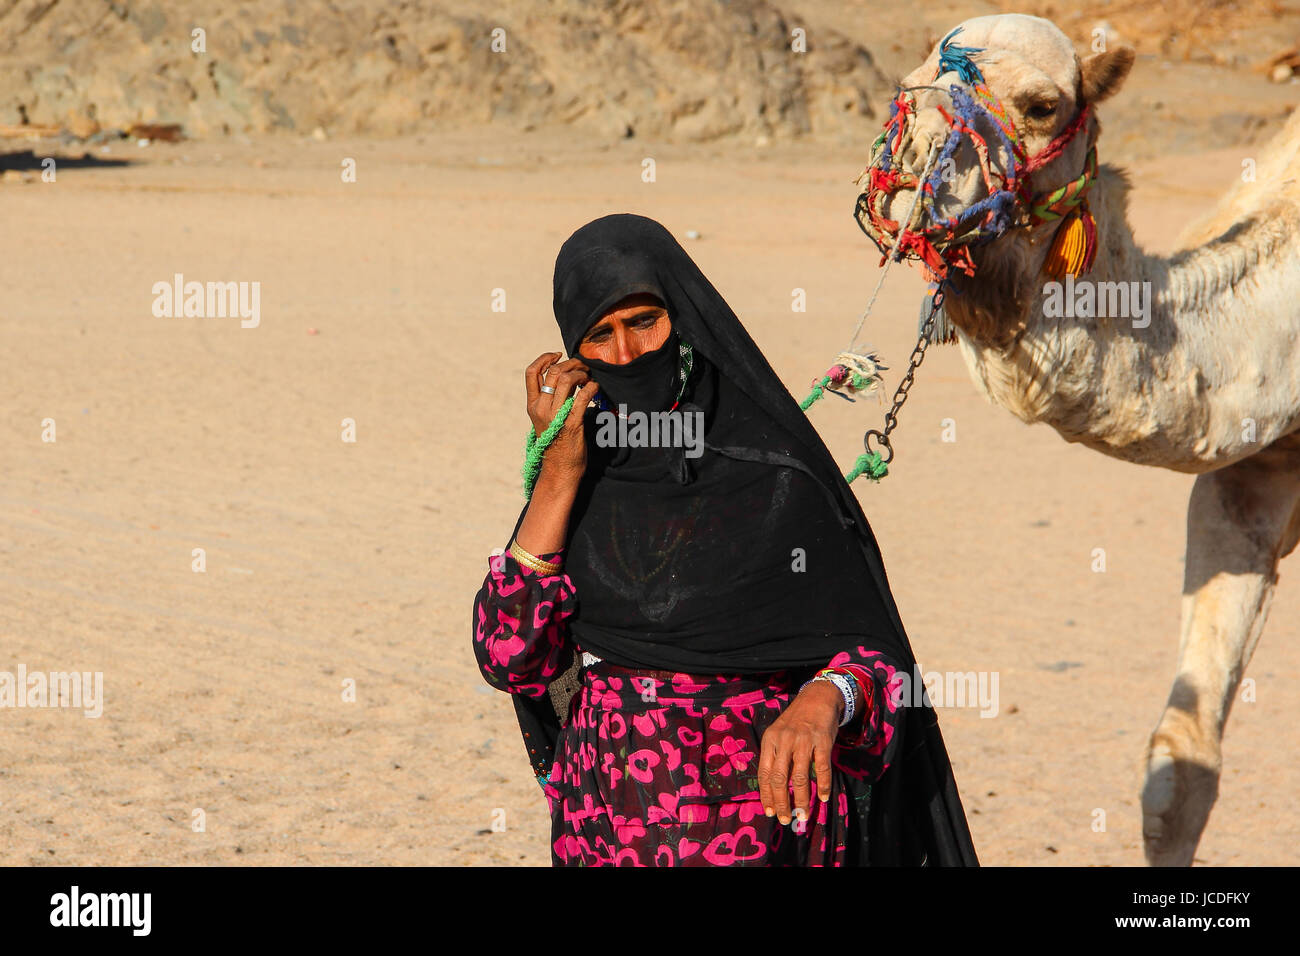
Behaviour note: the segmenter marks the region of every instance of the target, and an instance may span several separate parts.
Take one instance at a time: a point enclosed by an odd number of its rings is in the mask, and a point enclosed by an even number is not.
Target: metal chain
[[[864,435],[864,449],[869,454],[874,453],[871,444],[871,436],[876,436],[879,446],[887,455],[882,454],[882,462],[888,465],[893,459],[894,451],[888,437],[897,424],[897,415],[905,401],[914,380],[914,372],[921,364],[930,341],[930,336],[944,298],[944,282],[940,281],[934,291],[930,312],[921,329],[917,343],[910,356],[908,367],[894,394],[891,407],[884,417],[885,425],[883,432],[873,429],[867,431]]]

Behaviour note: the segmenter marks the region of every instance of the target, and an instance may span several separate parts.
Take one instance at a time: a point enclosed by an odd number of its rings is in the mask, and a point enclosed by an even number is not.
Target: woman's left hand
[[[832,785],[831,754],[845,702],[835,685],[827,681],[817,681],[806,686],[762,735],[758,774],[762,802],[768,816],[775,814],[783,826],[791,822],[792,812],[799,812],[805,820],[811,813],[810,766],[814,768],[819,796],[823,801],[828,800]],[[790,805],[790,786],[793,786],[794,808]]]

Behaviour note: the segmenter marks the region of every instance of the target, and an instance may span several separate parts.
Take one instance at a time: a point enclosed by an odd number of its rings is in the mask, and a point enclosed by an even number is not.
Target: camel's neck
[[[1198,473],[1248,455],[1300,425],[1294,369],[1300,366],[1300,273],[1296,268],[1300,208],[1274,210],[1268,219],[1242,221],[1205,246],[1164,259],[1141,251],[1126,221],[1126,183],[1120,173],[1104,167],[1088,198],[1098,224],[1099,248],[1093,271],[1079,280],[1056,283],[1039,273],[1053,229],[1007,236],[985,254],[966,294],[948,296],[946,308],[958,329],[961,348],[976,382],[990,399],[1028,422],[1047,421],[1067,439],[1127,460]]]

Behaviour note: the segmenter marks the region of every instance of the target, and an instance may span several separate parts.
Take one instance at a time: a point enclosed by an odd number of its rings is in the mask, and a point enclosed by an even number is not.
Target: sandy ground
[[[864,150],[620,146],[594,152],[560,140],[483,135],[378,143],[281,140],[113,148],[130,166],[60,169],[56,182],[0,186],[8,226],[0,236],[0,335],[7,362],[0,384],[0,669],[103,671],[106,703],[99,720],[68,710],[0,710],[0,864],[548,864],[547,819],[508,701],[476,675],[469,628],[472,597],[521,505],[518,472],[525,420],[519,370],[559,342],[550,313],[551,266],[560,243],[577,225],[609,211],[638,211],[702,236],[687,245],[798,395],[842,346],[876,278],[876,256],[849,216]],[[979,854],[986,864],[1140,865],[1139,758],[1171,684],[1177,641],[1184,513],[1191,477],[1118,463],[1021,424],[978,397],[954,348],[933,349],[901,417],[895,472],[880,486],[858,485],[919,658],[927,670],[998,671],[1000,715],[945,708],[940,715]],[[1207,864],[1295,864],[1300,825],[1300,772],[1291,747],[1300,710],[1300,558],[1291,557],[1249,676],[1257,682],[1257,702],[1237,704],[1227,730],[1222,793],[1196,858]],[[1240,149],[1134,164],[1133,218],[1139,238],[1159,250],[1240,170]],[[237,319],[154,318],[152,286],[180,271],[189,279],[261,282],[261,326],[242,330]],[[899,268],[889,280],[866,334],[892,368],[890,391],[913,343],[920,278]],[[883,408],[823,401],[811,415],[846,468]],[[807,289],[808,313],[791,313],[792,288]],[[357,159],[357,183],[341,183],[342,158]],[[1090,570],[1092,548],[1106,548],[1108,572]],[[657,159],[657,182],[640,181],[644,156]],[[206,548],[206,573],[192,571],[192,548]],[[940,441],[943,419],[956,420],[957,442]],[[356,420],[356,443],[341,441],[342,419]],[[507,312],[491,311],[493,289],[506,289]],[[55,419],[57,442],[41,441],[44,418]]]

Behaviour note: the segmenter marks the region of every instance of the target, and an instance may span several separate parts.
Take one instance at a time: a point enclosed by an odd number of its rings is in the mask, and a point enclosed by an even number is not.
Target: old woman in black
[[[565,242],[555,263],[554,310],[569,360],[545,353],[524,374],[534,432],[542,434],[572,396],[572,411],[549,446],[505,554],[493,559],[474,608],[474,651],[487,682],[512,694],[525,743],[552,812],[552,858],[557,865],[975,865],[977,861],[934,709],[902,688],[918,670],[866,518],[827,449],[724,300],[665,228],[644,217],[616,214],[588,223]]]

